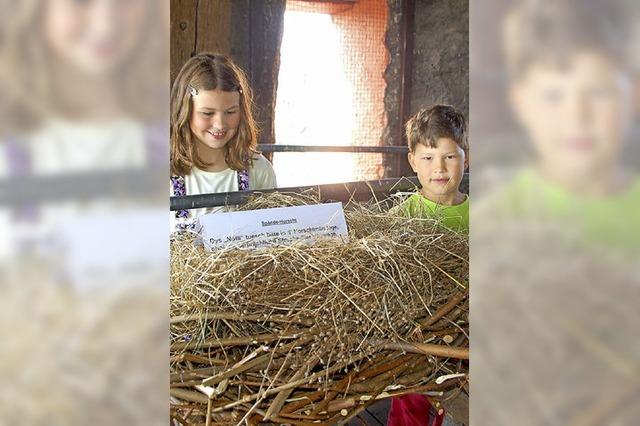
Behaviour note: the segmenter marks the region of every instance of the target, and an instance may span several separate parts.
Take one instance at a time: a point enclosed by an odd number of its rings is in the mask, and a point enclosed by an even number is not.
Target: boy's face
[[[421,194],[432,201],[438,202],[444,199],[454,199],[458,192],[459,185],[462,180],[467,163],[467,159],[464,151],[454,140],[447,138],[439,138],[434,148],[418,143],[414,152],[410,152],[408,156],[409,162],[413,170],[417,175],[422,187]]]
[[[603,178],[611,173],[616,167],[621,146],[632,119],[632,103],[631,82],[611,61],[601,54],[586,51],[572,56],[564,68],[541,64],[533,65],[521,79],[512,86],[511,97],[517,116],[529,135],[537,152],[539,164],[543,170],[564,181],[575,181]]]

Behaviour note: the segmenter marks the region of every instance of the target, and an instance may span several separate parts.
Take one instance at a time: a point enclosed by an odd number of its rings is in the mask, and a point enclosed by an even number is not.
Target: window
[[[353,4],[328,6],[321,3],[288,0],[281,49],[275,117],[276,143],[292,145],[380,145],[386,120],[384,109],[384,72],[389,58],[384,45],[384,35],[386,24],[386,4],[384,0],[367,0]],[[381,154],[323,153],[274,153],[274,163],[280,186],[291,186],[352,181],[378,178],[382,162]]]

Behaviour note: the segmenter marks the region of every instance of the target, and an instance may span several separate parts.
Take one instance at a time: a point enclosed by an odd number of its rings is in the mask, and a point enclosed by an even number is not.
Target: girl
[[[276,177],[270,162],[256,151],[258,128],[252,114],[252,102],[250,89],[244,72],[229,58],[221,54],[201,53],[187,61],[177,76],[171,91],[170,132],[170,147],[171,193],[176,196],[237,191],[252,189],[268,189],[276,187]],[[172,229],[193,229],[194,219],[201,214],[227,210],[223,207],[177,211],[172,214]]]

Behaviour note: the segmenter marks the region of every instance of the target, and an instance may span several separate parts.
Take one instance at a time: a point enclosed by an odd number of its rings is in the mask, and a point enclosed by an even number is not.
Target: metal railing
[[[408,147],[404,146],[317,146],[295,145],[262,144],[258,145],[258,150],[265,153],[280,152],[336,152],[359,153],[374,153],[397,154],[408,154]]]
[[[170,197],[170,207],[171,211],[180,210],[243,204],[254,196],[276,192],[281,193],[302,193],[308,191],[316,192],[322,201],[364,201],[373,197],[382,198],[392,193],[404,191],[413,191],[419,187],[418,177],[402,177],[377,180],[342,183],[279,188],[267,190],[256,190],[232,192],[209,194],[204,194]],[[466,173],[460,186],[463,192],[468,193],[469,177]]]
[[[118,171],[69,173],[49,176],[27,175],[4,178],[0,179],[0,206],[5,207],[9,206],[34,205],[72,201],[83,201],[103,198],[142,199],[146,197],[157,197],[161,194],[159,190],[162,186],[168,189],[169,175],[168,168],[159,169],[126,170]]]

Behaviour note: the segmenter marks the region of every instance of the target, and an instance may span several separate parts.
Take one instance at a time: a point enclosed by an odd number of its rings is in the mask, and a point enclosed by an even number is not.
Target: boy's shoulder
[[[441,212],[447,211],[452,212],[457,211],[461,212],[469,210],[469,197],[467,196],[464,201],[460,204],[452,206],[443,206],[428,199],[418,192],[415,192],[408,197],[400,204],[394,208],[395,212],[407,217],[424,218],[431,217],[437,215]]]
[[[410,195],[402,204],[406,212],[415,214],[416,213],[423,210],[426,207],[431,207],[436,204],[432,202],[418,192],[417,192]]]
[[[420,199],[422,196],[417,192],[413,193],[401,193],[394,194],[394,197],[401,197],[402,200],[388,211],[392,214],[399,215],[407,217],[412,217],[414,212],[416,208],[420,206]]]
[[[428,219],[437,219],[443,226],[456,232],[467,233],[469,228],[469,199],[468,195],[463,202],[457,205],[451,206],[445,206],[432,201],[418,193],[414,193],[395,208],[397,213],[407,218]]]

